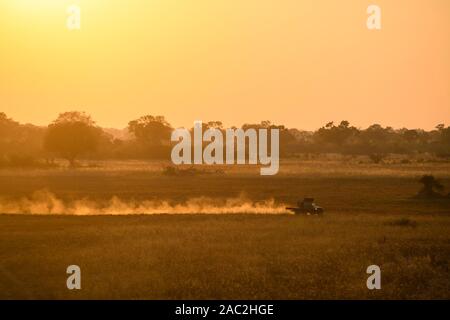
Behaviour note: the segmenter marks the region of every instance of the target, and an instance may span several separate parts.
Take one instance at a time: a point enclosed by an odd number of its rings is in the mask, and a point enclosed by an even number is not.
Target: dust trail
[[[106,201],[94,201],[86,198],[68,202],[58,198],[52,193],[45,190],[34,192],[30,197],[25,197],[18,200],[14,200],[0,199],[0,213],[7,214],[53,214],[57,215],[61,214],[72,215],[119,215],[142,214],[235,214],[239,213],[258,214],[285,214],[289,213],[283,204],[276,204],[274,199],[256,202],[248,199],[243,196],[234,198],[220,199],[216,199],[204,197],[192,198],[183,203],[177,204],[171,204],[167,201],[155,201],[151,200],[139,201],[129,201],[123,200],[116,196]]]

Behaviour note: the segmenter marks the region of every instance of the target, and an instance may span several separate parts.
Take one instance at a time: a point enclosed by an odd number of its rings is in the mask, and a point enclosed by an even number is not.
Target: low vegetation
[[[100,217],[73,217],[0,216],[0,298],[77,299],[340,299],[449,299],[450,218],[446,216],[417,216],[413,219],[418,222],[415,228],[384,224],[390,218],[386,215],[343,215],[335,211],[324,217],[256,215],[171,215]],[[65,286],[67,265],[78,264],[82,271],[82,291],[68,291]],[[382,290],[369,291],[366,286],[366,267],[373,264],[379,265],[382,271]]]
[[[238,167],[222,168],[227,174],[197,174],[182,176],[163,174],[168,163],[144,162],[104,162],[99,167],[85,166],[76,170],[59,168],[44,170],[0,170],[0,203],[5,204],[27,198],[36,191],[46,189],[61,201],[69,203],[85,198],[89,203],[107,201],[113,196],[136,203],[152,200],[166,200],[174,207],[195,198],[221,199],[244,197],[257,204],[272,198],[278,205],[294,205],[299,198],[312,195],[325,210],[323,217],[293,215],[266,211],[262,214],[172,214],[103,216],[33,215],[0,215],[0,298],[79,299],[89,298],[136,299],[343,299],[449,299],[450,285],[450,201],[445,198],[414,198],[422,184],[417,181],[426,171],[438,178],[445,191],[450,188],[449,164],[415,165],[360,164],[334,161],[296,160],[282,164],[280,174],[273,177],[258,176],[256,168]],[[82,271],[82,291],[68,291],[65,286],[67,265],[78,264]],[[380,265],[382,272],[382,290],[370,291],[366,288],[366,267],[373,264]],[[29,213],[35,213],[31,202]],[[199,168],[209,170],[216,167]]]

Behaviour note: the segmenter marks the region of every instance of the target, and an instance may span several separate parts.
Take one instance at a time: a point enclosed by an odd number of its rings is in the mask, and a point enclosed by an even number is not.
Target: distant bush
[[[204,169],[199,169],[192,167],[185,168],[172,166],[166,166],[163,170],[163,174],[169,176],[191,176],[209,174],[224,174],[224,171],[221,169],[210,170]]]
[[[450,152],[438,152],[437,154],[436,152],[436,157],[446,160],[450,160]]]
[[[441,182],[432,175],[424,175],[417,181],[420,182],[423,186],[419,191],[416,196],[416,197],[421,198],[440,198],[444,196],[439,192],[444,190],[444,187]]]
[[[373,153],[369,155],[369,157],[373,162],[377,164],[381,162],[382,162],[385,157],[385,155],[380,153]]]
[[[387,225],[403,227],[415,227],[417,226],[417,222],[411,219],[407,218],[400,218],[388,222],[386,223]]]
[[[43,162],[31,155],[14,154],[12,155],[8,155],[0,158],[0,167],[13,168],[35,168],[50,167],[54,167],[58,165],[51,163],[47,163]]]

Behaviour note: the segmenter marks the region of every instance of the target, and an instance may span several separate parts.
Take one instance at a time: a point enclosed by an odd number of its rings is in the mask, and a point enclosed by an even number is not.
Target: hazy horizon
[[[275,125],[284,125],[288,129],[297,129],[301,131],[314,131],[326,125],[327,123],[332,122],[336,125],[340,125],[340,122],[347,119],[330,120],[324,121],[323,124],[315,128],[305,128],[298,126],[288,126],[284,123],[273,122],[271,119],[255,119],[250,121],[241,123],[223,123],[224,128],[237,127],[241,127],[245,124],[258,124],[265,120],[269,120]],[[442,124],[449,126],[449,122],[442,121],[429,128],[413,127],[397,127],[386,124],[373,122],[367,125],[363,126],[350,122],[350,125],[360,129],[365,129],[372,125],[378,124],[385,128],[390,127],[396,130],[405,128],[412,130],[421,130],[430,131],[435,129],[438,124]],[[46,127],[56,119],[58,115],[55,115],[54,119],[53,119],[47,123],[37,123],[20,121],[20,120],[13,117],[9,114],[5,113],[7,117],[17,122],[22,125],[32,125],[40,127]],[[194,124],[194,121],[201,121],[204,123],[211,121],[222,121],[219,119],[194,119],[191,124],[185,126],[173,124],[169,119],[165,118],[173,128],[192,128]],[[92,116],[92,119],[98,127],[108,130],[126,130],[128,127],[128,122],[122,127],[116,127],[104,125]],[[92,115],[90,113],[83,110],[67,110],[60,112],[62,113],[72,111],[86,112],[88,115]],[[143,114],[133,119],[128,120],[134,120],[147,114]],[[149,113],[149,115],[156,116],[165,116],[163,115],[158,115]],[[0,113],[3,112],[1,109]]]

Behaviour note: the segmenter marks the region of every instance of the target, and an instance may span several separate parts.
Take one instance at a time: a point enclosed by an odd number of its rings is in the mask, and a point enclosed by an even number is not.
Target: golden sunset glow
[[[59,300],[81,300],[69,313],[83,316],[82,304],[87,300],[101,301],[97,314],[145,314],[152,319],[246,318],[285,319],[288,314],[302,315],[308,307],[315,314],[334,309],[348,316],[362,300],[397,300],[403,313],[425,313],[423,300],[450,300],[450,0],[0,0],[0,297],[15,315],[22,310],[44,311],[46,305],[54,314]],[[23,308],[9,300],[44,300]],[[124,300],[140,301],[131,307]],[[112,299],[112,309],[103,302]]]
[[[429,129],[450,119],[450,2],[446,0],[421,1],[417,0],[375,1],[382,9],[382,31],[371,31],[366,28],[366,7],[374,1],[338,1],[330,0],[310,1],[286,0],[278,2],[261,0],[236,1],[114,0],[65,1],[49,0],[5,0],[0,2],[0,110],[18,121],[46,125],[61,112],[69,110],[85,110],[102,126],[123,128],[131,120],[145,114],[164,115],[173,126],[191,126],[194,120],[221,120],[228,126],[268,119],[292,127],[314,130],[329,121],[345,119],[358,126],[366,126],[375,123],[397,127],[418,127]],[[67,30],[67,6],[77,3],[81,9],[81,30]]]

